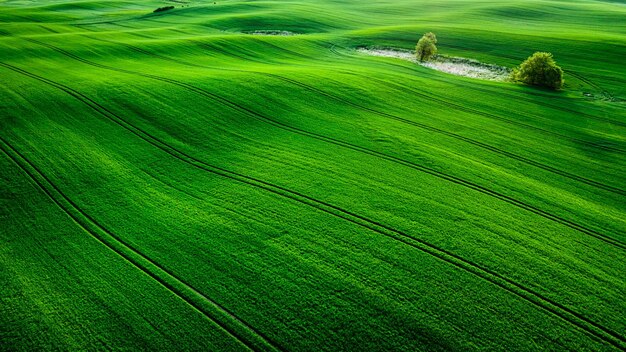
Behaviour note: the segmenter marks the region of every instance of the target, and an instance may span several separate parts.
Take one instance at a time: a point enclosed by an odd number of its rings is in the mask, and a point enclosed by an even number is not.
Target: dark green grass
[[[620,20],[626,11],[620,4],[589,1],[568,2],[542,1],[507,3],[463,1],[427,2],[405,0],[382,2],[315,2],[231,1],[199,3],[152,15],[151,11],[164,4],[109,1],[0,2],[0,58],[1,238],[2,314],[0,334],[2,349],[144,349],[427,350],[614,350],[625,349],[626,191],[626,120],[623,59],[626,46]],[[438,33],[441,52],[512,66],[536,50],[551,50],[566,72],[566,88],[559,92],[451,76],[394,59],[367,57],[352,50],[360,46],[410,47],[428,29]],[[295,36],[256,36],[241,33],[258,30],[289,30]]]

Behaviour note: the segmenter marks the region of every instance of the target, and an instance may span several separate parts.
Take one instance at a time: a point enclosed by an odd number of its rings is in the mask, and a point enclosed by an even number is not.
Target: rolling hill
[[[0,0],[0,296],[0,350],[198,350],[365,351],[538,350],[609,351],[626,349],[626,29],[626,7],[622,1],[495,0],[255,1]],[[551,51],[565,72],[565,89],[554,92],[507,82],[492,82],[447,74],[398,59],[363,55],[355,49],[366,47],[413,49],[421,34],[435,31],[440,53],[513,68],[535,51]],[[153,13],[166,5],[175,9]]]

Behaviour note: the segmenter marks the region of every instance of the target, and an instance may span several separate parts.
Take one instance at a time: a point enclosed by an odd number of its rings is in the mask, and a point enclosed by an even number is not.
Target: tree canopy
[[[432,58],[437,52],[437,46],[436,48],[437,39],[434,33],[428,32],[421,37],[416,46],[416,56],[419,61],[426,61]]]
[[[536,52],[522,63],[513,73],[513,78],[518,81],[531,85],[545,87],[556,90],[562,88],[564,82],[563,77],[563,71],[556,63],[551,53],[543,52]]]

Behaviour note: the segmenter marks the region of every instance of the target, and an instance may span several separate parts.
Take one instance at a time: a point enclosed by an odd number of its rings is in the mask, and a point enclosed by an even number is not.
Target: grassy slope
[[[2,252],[3,298],[2,345],[12,350],[55,347],[231,348],[343,349],[537,349],[599,350],[626,347],[625,260],[626,238],[624,153],[626,145],[622,57],[626,50],[621,20],[626,9],[618,3],[537,1],[500,4],[489,1],[449,1],[443,3],[408,1],[340,2],[231,1],[192,5],[155,16],[146,14],[163,3],[129,3],[121,1],[47,2],[43,5],[14,1],[0,2],[0,19],[7,23],[0,32],[2,187]],[[358,55],[350,49],[364,44],[410,48],[419,34],[431,29],[440,36],[440,51],[512,66],[534,50],[551,50],[567,71],[565,92],[553,93],[510,84],[482,82],[442,74],[399,61]],[[248,36],[238,32],[259,29],[290,30],[308,35],[288,37]],[[586,99],[581,92],[592,92],[598,99]]]

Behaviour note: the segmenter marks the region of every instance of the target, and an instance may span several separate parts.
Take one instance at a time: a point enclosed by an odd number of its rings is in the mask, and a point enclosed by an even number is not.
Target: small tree
[[[536,52],[522,63],[519,68],[514,70],[512,75],[513,79],[529,85],[540,86],[556,90],[562,88],[564,82],[563,77],[563,71],[556,63],[551,53],[543,52]]]
[[[437,52],[436,44],[437,40],[435,34],[430,32],[423,35],[421,39],[418,42],[416,46],[416,56],[419,61],[426,61],[433,57]]]
[[[429,32],[423,35],[423,37],[425,37],[429,39],[434,43],[432,44],[437,44],[437,40],[436,36],[433,32]]]

